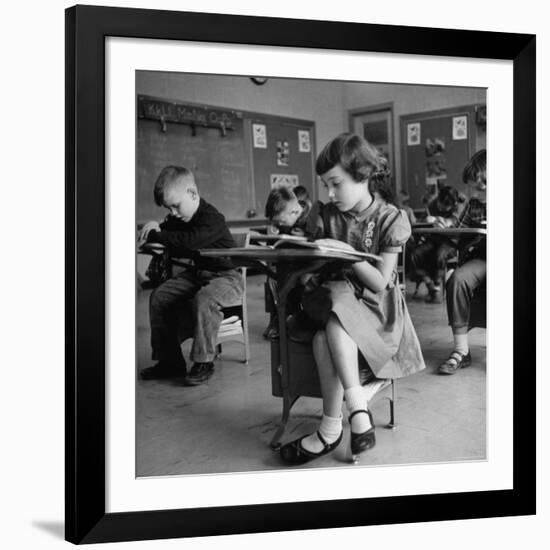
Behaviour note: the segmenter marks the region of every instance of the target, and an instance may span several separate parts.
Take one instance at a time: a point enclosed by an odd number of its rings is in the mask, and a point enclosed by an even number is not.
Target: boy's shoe
[[[197,386],[210,379],[214,372],[214,362],[197,362],[199,363],[194,363],[189,374],[185,377],[183,381],[183,385],[188,386]]]
[[[449,374],[447,375],[455,374],[457,370],[461,368],[465,368],[471,365],[471,356],[470,351],[465,355],[455,350],[450,355],[446,361],[439,366],[438,371],[441,374]]]
[[[425,299],[426,304],[427,303],[431,303],[438,304],[442,303],[443,299],[442,295],[442,291],[438,289],[433,289],[435,290],[430,290],[428,295]]]
[[[139,375],[142,380],[149,380],[171,378],[186,376],[186,365],[184,361],[180,366],[160,361],[156,364],[145,368],[140,371]]]

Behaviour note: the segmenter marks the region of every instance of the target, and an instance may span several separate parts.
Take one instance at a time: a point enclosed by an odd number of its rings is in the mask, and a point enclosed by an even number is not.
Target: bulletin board
[[[255,201],[255,210],[259,217],[264,217],[265,201],[271,189],[281,186],[294,187],[298,185],[305,187],[311,199],[315,200],[317,196],[315,182],[314,162],[315,156],[315,127],[314,122],[310,121],[256,114],[249,119],[252,142],[252,159]]]
[[[470,190],[462,181],[463,168],[473,153],[485,144],[484,134],[485,126],[481,120],[480,113],[485,107],[477,104],[449,109],[419,113],[400,117],[402,180],[402,188],[409,193],[409,204],[414,210],[425,207],[423,200],[427,196],[436,194],[438,186],[451,185],[468,197]]]

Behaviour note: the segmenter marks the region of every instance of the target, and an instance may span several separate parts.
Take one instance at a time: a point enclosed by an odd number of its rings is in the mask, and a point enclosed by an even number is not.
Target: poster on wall
[[[299,185],[299,179],[298,175],[288,174],[270,174],[270,185],[271,189],[282,187],[286,187],[293,188]]]
[[[267,143],[266,126],[262,124],[253,124],[253,144],[255,148],[260,148],[267,149]]]
[[[419,122],[417,123],[412,123],[407,125],[407,144],[410,146],[419,145],[421,140],[421,127]]]
[[[430,192],[436,192],[437,186],[447,179],[446,158],[445,152],[446,150],[445,141],[444,137],[436,137],[434,138],[427,138],[425,144],[426,166],[426,184],[428,187]]]
[[[467,115],[462,115],[464,116],[453,117],[453,130],[452,134],[453,136],[453,140],[463,140],[467,139]]]
[[[309,131],[305,130],[298,130],[298,136],[299,152],[305,152],[307,153],[311,151],[310,139],[310,135]]]
[[[289,166],[289,162],[290,152],[289,142],[285,140],[277,140],[277,166]]]

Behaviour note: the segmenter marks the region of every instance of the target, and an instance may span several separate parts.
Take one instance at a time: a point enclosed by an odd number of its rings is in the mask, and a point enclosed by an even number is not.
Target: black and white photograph
[[[51,549],[67,543],[207,548],[383,547],[462,550],[486,544],[515,549],[528,539],[544,540],[543,476],[544,390],[541,379],[546,299],[544,237],[537,229],[547,205],[544,157],[545,124],[536,115],[544,112],[546,48],[542,9],[530,0],[519,10],[501,10],[468,0],[444,10],[428,0],[351,5],[295,3],[143,1],[105,0],[104,5],[32,2],[8,7],[4,34],[5,231],[12,245],[3,265],[5,322],[3,418],[4,547]]]
[[[252,76],[137,70],[135,77],[135,128],[136,289],[135,296],[136,373],[135,446],[136,478],[301,469],[329,469],[485,461],[487,456],[486,242],[490,237],[486,192],[491,178],[486,132],[487,88],[264,76],[260,86]]]

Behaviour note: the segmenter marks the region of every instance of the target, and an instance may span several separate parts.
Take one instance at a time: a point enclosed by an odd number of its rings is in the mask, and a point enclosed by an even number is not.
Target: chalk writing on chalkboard
[[[158,120],[161,124],[163,131],[166,131],[166,123],[188,124],[194,129],[196,126],[218,128],[222,131],[223,136],[227,130],[235,130],[235,125],[237,120],[242,120],[242,113],[235,111],[231,111],[207,107],[195,106],[151,98],[144,96],[138,96],[138,118],[143,119]]]

